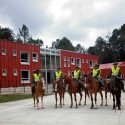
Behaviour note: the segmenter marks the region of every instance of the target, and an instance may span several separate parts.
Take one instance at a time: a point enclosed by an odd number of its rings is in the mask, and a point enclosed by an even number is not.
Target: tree
[[[20,39],[24,42],[22,43],[27,43],[27,42],[29,39],[29,30],[26,26],[26,25],[23,24],[22,28],[19,28],[19,34],[18,35],[22,38]]]
[[[70,41],[71,40],[69,40],[65,37],[61,38],[63,39],[55,39],[57,40],[52,42],[52,43],[55,48],[60,49],[72,51],[75,51],[75,48]]]
[[[10,41],[14,41],[14,34],[12,30],[11,29],[4,27],[6,28],[1,28],[1,25],[0,27],[0,39],[5,39]]]
[[[35,39],[37,40],[33,39],[32,38],[31,36],[27,42],[29,44],[35,45],[38,46],[42,46],[43,45],[43,41],[40,39]]]
[[[77,44],[75,48],[75,51],[81,53],[85,53],[85,50],[84,45],[82,48],[81,44]]]

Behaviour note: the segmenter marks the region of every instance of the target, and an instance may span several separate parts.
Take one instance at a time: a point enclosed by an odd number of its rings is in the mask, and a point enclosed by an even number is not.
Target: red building
[[[30,85],[32,78],[33,71],[38,68],[40,68],[40,47],[32,45],[25,44],[17,42],[12,42],[4,40],[0,40],[0,86],[3,87],[20,86],[26,85]]]
[[[82,78],[84,74],[87,73],[87,74],[91,72],[93,69],[93,67],[94,65],[99,63],[99,58],[98,56],[86,54],[74,52],[71,51],[61,50],[61,65],[63,73],[65,73],[70,76],[71,76],[74,70],[75,70],[75,66],[79,66],[82,73]]]
[[[106,64],[101,64],[100,66],[101,72],[101,76],[105,79],[109,79],[109,75],[111,70],[111,68],[113,65],[113,63],[110,63]],[[121,76],[125,81],[125,62],[117,62],[119,67],[120,67],[121,71]]]

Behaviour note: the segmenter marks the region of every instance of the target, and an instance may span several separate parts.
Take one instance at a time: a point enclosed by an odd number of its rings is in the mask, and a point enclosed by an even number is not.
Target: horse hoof
[[[105,106],[108,106],[106,103]]]
[[[118,109],[119,110],[121,110],[120,106]]]
[[[93,107],[90,107],[90,109],[93,109]]]
[[[44,109],[44,107],[41,107],[41,109]]]
[[[54,107],[57,108],[57,106]]]
[[[83,104],[86,105],[86,103]]]
[[[115,110],[115,107],[113,107],[113,110]]]
[[[72,106],[69,107],[72,108]]]
[[[103,104],[99,105],[102,106],[103,106]]]
[[[82,103],[79,103],[79,107],[81,104]]]

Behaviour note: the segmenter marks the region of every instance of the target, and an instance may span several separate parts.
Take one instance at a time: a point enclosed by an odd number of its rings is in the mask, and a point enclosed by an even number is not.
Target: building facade
[[[16,42],[12,42],[4,40],[0,40],[0,86],[3,87],[23,86],[24,84],[26,85],[30,85],[32,81],[32,79],[33,71],[39,68],[40,68],[40,47],[26,44],[24,44]]]

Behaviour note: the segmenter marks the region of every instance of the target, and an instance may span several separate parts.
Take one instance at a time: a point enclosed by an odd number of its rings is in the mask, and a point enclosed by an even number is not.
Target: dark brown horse
[[[34,103],[34,107],[38,107],[36,108],[39,109],[39,97],[41,97],[41,108],[44,109],[43,104],[43,98],[45,90],[44,88],[45,82],[43,78],[41,79],[40,79],[37,83],[35,87],[35,90],[33,95]]]
[[[110,80],[110,88],[113,98],[113,108],[115,111],[116,107],[118,107],[118,110],[121,110],[121,86],[120,79],[119,79],[115,76],[113,76]]]
[[[58,100],[57,96],[59,93],[60,101],[60,107],[62,107],[62,98],[63,100],[63,106],[64,104],[64,96],[65,92],[64,87],[63,83],[64,85],[63,80],[56,80],[54,81],[53,82],[53,83],[55,87],[55,97],[56,101],[55,108],[57,108],[57,100]]]
[[[73,99],[72,94],[74,94],[74,99],[76,104],[76,108],[78,108],[77,100],[76,95],[76,93],[79,93],[80,94],[80,98],[79,105],[81,105],[82,95],[82,91],[83,90],[79,89],[79,87],[76,80],[75,80],[69,76],[65,75],[64,74],[63,80],[64,78],[64,82],[67,86],[68,84],[68,92],[70,96],[71,100],[71,104],[70,108],[72,108],[73,104]]]

